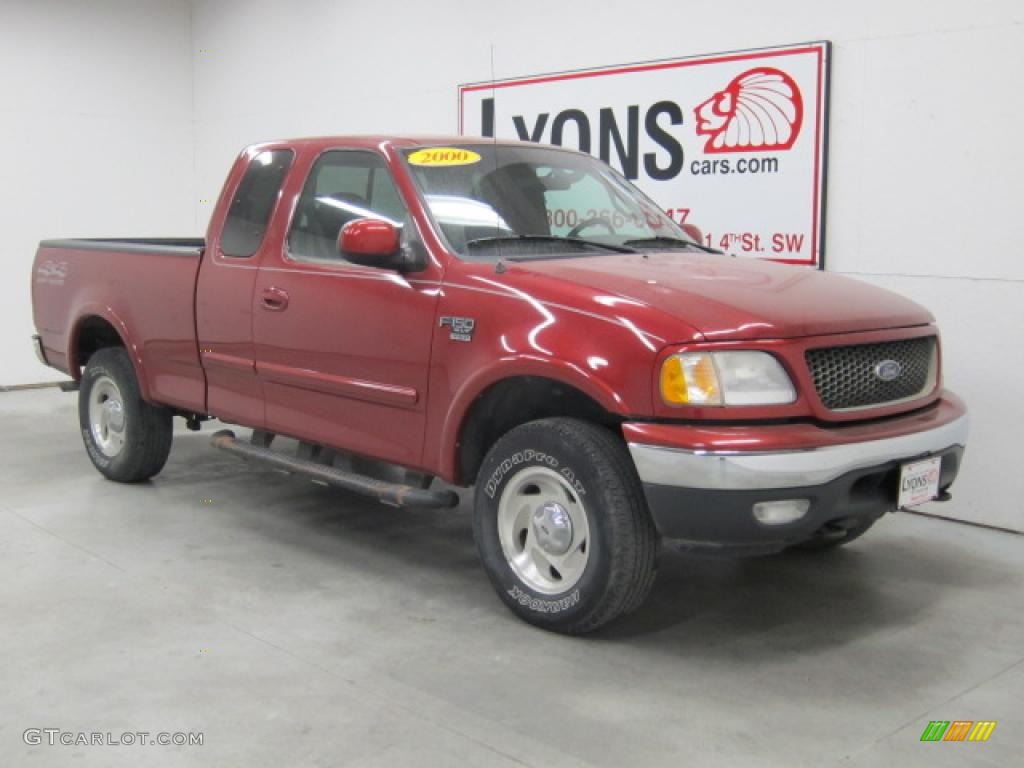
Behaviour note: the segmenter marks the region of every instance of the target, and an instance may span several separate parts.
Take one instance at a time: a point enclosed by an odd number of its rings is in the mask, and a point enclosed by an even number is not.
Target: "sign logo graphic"
[[[813,42],[622,64],[573,71],[532,74],[459,85],[459,135],[475,135],[556,145],[594,155],[615,168],[659,204],[679,224],[694,224],[703,232],[703,243],[729,253],[816,267],[823,267],[829,90],[830,42]],[[588,217],[584,210],[557,210],[562,227],[573,216],[578,223]]]
[[[921,742],[948,741],[988,741],[998,721],[931,721],[926,727],[920,739]]]
[[[708,137],[704,146],[704,153],[719,153],[776,150],[789,150],[798,137],[803,119],[803,102],[799,87],[790,75],[778,69],[769,67],[758,67],[746,71],[735,77],[726,87],[699,105],[694,111],[697,121],[697,134]]]

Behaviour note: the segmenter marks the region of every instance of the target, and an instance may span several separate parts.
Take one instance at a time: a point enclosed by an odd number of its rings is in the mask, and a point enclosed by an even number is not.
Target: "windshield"
[[[552,148],[495,144],[471,144],[405,149],[405,160],[423,199],[452,250],[467,260],[486,261],[606,254],[611,251],[634,252],[651,240],[661,247],[677,239],[684,248],[693,242],[657,205],[607,165],[590,156]]]

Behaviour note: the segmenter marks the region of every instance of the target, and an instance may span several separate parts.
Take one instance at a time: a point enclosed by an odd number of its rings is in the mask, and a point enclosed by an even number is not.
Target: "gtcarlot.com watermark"
[[[59,746],[203,746],[205,735],[201,732],[165,732],[127,731],[119,733],[109,732],[83,732],[67,731],[57,728],[27,728],[22,737],[25,744],[32,746],[42,745]]]

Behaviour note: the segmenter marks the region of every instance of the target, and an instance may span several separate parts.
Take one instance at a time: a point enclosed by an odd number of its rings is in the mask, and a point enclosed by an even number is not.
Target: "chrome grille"
[[[805,356],[820,400],[829,410],[846,410],[881,405],[922,396],[935,385],[935,361],[936,337],[923,337],[914,339],[806,350]],[[891,380],[884,380],[885,375],[892,375],[898,367],[899,371]]]

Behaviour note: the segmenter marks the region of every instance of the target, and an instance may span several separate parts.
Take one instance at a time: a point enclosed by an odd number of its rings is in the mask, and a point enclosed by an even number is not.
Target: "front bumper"
[[[772,551],[834,531],[867,523],[896,508],[901,463],[929,456],[942,456],[939,490],[944,491],[952,484],[958,472],[968,433],[968,418],[962,402],[951,394],[926,411],[867,425],[827,428],[804,424],[709,428],[702,427],[628,424],[623,429],[653,517],[662,536],[681,544]],[[767,525],[755,519],[752,509],[755,503],[802,498],[810,502],[808,510],[800,519],[779,525]],[[641,441],[654,437],[657,443]]]

